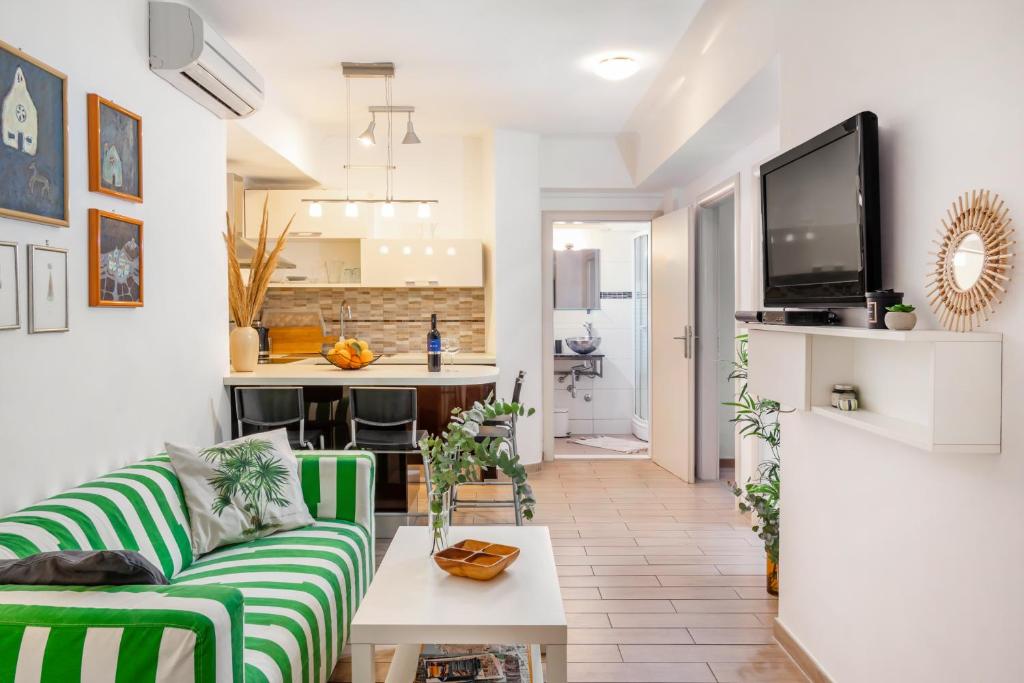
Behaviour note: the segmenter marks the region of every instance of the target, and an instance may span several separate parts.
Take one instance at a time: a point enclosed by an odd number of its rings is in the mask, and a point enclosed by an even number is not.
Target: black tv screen
[[[761,166],[765,306],[797,306],[836,307],[865,305],[865,292],[881,288],[880,240],[878,194],[877,116],[869,112],[863,112]]]

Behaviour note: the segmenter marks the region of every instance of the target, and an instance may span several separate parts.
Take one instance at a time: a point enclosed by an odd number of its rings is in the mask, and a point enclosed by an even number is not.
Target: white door
[[[694,348],[692,312],[694,308],[694,239],[689,209],[681,209],[653,220],[651,232],[651,371],[651,454],[655,463],[688,482],[694,482]]]

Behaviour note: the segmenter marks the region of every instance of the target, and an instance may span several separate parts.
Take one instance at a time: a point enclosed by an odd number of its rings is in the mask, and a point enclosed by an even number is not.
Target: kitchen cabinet
[[[382,287],[483,287],[483,257],[482,244],[479,240],[465,239],[362,239],[361,244],[361,282],[363,286]]]

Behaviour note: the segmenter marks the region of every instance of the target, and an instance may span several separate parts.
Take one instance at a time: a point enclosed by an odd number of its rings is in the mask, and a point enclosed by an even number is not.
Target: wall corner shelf
[[[810,412],[819,417],[934,453],[1000,453],[1001,447],[1002,335],[998,333],[962,333],[926,330],[904,332],[835,326],[819,327],[749,325],[750,387],[751,394],[776,400],[788,407]],[[851,412],[832,409],[829,398],[833,384],[853,384],[858,388],[861,410]]]

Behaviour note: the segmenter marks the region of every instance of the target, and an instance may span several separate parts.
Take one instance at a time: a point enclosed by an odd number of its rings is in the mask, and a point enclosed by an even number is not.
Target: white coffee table
[[[567,626],[548,528],[543,526],[455,526],[449,531],[449,544],[471,538],[520,547],[522,553],[514,564],[495,579],[485,582],[451,576],[437,567],[430,556],[429,528],[408,526],[399,528],[353,620],[350,630],[353,683],[374,683],[375,645],[398,645],[387,679],[389,683],[406,683],[413,680],[420,644],[529,644],[534,683],[544,681],[538,646],[546,646],[548,682],[566,683]]]

